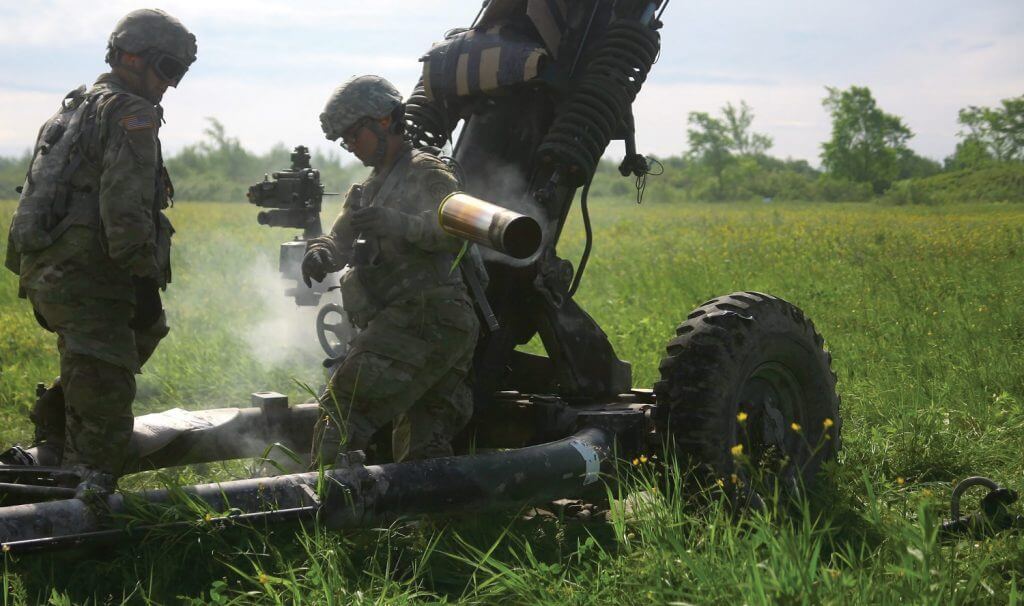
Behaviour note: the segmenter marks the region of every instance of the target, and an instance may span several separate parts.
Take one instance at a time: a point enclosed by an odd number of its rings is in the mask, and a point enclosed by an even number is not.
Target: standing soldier
[[[376,76],[360,76],[335,89],[319,119],[327,139],[336,140],[374,171],[362,185],[353,185],[329,234],[311,241],[302,264],[304,279],[322,281],[328,273],[344,268],[341,279],[343,305],[355,325],[363,329],[352,342],[350,352],[332,376],[328,391],[320,400],[325,413],[317,427],[316,448],[320,463],[330,466],[342,445],[348,450],[366,449],[375,432],[393,420],[392,448],[395,461],[452,455],[451,439],[472,417],[472,396],[465,382],[480,327],[461,275],[453,261],[463,242],[440,230],[436,210],[444,197],[459,188],[451,169],[432,152],[413,149],[404,139],[404,107],[400,93],[387,81]]]
[[[8,462],[62,465],[79,471],[78,497],[90,498],[113,491],[133,432],[132,404],[136,391],[135,376],[168,330],[159,292],[170,280],[170,239],[173,229],[161,210],[167,207],[174,191],[163,164],[158,133],[162,120],[161,100],[168,87],[176,87],[196,57],[196,39],[177,19],[159,10],[145,9],[131,12],[117,24],[108,41],[106,61],[112,68],[88,90],[83,86],[67,95],[59,112],[43,125],[10,230],[6,266],[20,276],[20,296],[27,297],[41,326],[57,334],[61,376],[39,397],[31,413],[37,448],[26,451],[16,447],[0,456]]]

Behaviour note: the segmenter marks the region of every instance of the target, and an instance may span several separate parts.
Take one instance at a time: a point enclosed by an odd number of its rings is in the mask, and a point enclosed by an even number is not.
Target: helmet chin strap
[[[387,152],[387,137],[388,131],[381,126],[380,123],[374,120],[366,126],[377,136],[377,146],[373,160],[373,166],[376,168],[382,165]]]

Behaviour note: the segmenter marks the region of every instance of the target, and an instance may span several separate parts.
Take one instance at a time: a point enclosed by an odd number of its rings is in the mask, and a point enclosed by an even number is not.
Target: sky
[[[882,109],[902,117],[915,134],[909,145],[922,155],[941,160],[955,149],[958,109],[971,105],[996,105],[1001,99],[1024,94],[1024,0],[787,0],[671,0],[663,18],[662,52],[635,104],[638,151],[664,156],[685,152],[687,115],[694,110],[715,113],[728,102],[746,101],[755,111],[754,129],[775,139],[771,154],[820,164],[821,143],[829,137],[830,121],[821,104],[827,87],[869,86]],[[317,118],[332,90],[353,75],[376,73],[389,79],[408,95],[421,72],[417,59],[450,28],[469,25],[480,8],[480,0],[308,0],[301,3],[251,0],[167,0],[156,5],[179,18],[198,38],[199,58],[178,89],[169,90],[163,101],[167,123],[160,135],[168,154],[200,139],[208,117],[215,117],[247,148],[262,153],[277,143],[327,149]],[[117,20],[132,9],[153,6],[115,0],[95,4],[74,0],[0,0],[0,155],[17,155],[31,147],[40,124],[56,110],[63,94],[103,72],[106,39]],[[622,142],[611,142],[608,156],[622,157]]]

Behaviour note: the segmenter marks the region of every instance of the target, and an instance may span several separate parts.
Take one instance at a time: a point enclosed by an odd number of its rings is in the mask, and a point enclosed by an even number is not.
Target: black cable
[[[636,176],[636,181],[637,197],[636,201],[637,205],[641,205],[647,184],[647,176],[659,176],[664,174],[664,167],[662,163],[656,159],[651,159],[647,162],[648,166],[645,170]],[[656,166],[658,172],[653,171]]]
[[[589,215],[588,204],[588,197],[591,181],[588,181],[583,188],[581,196],[580,204],[586,237],[585,246],[578,268],[574,275],[572,283],[568,292],[568,296],[572,297],[578,289],[590,255],[593,241],[593,233]]]

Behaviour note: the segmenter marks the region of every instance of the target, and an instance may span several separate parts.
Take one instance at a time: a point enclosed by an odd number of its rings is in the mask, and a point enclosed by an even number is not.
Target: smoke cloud
[[[275,367],[286,363],[291,366],[300,365],[320,366],[327,355],[319,344],[316,328],[316,317],[321,306],[331,303],[341,306],[341,296],[336,289],[321,296],[320,306],[298,306],[291,297],[285,295],[286,289],[295,287],[295,281],[283,279],[268,258],[255,265],[248,279],[251,292],[258,293],[264,311],[263,318],[244,335],[252,355],[267,367]],[[337,273],[327,276],[326,283],[337,284]],[[338,316],[334,314],[328,319],[334,322],[338,321]],[[349,332],[347,338],[353,335]]]

